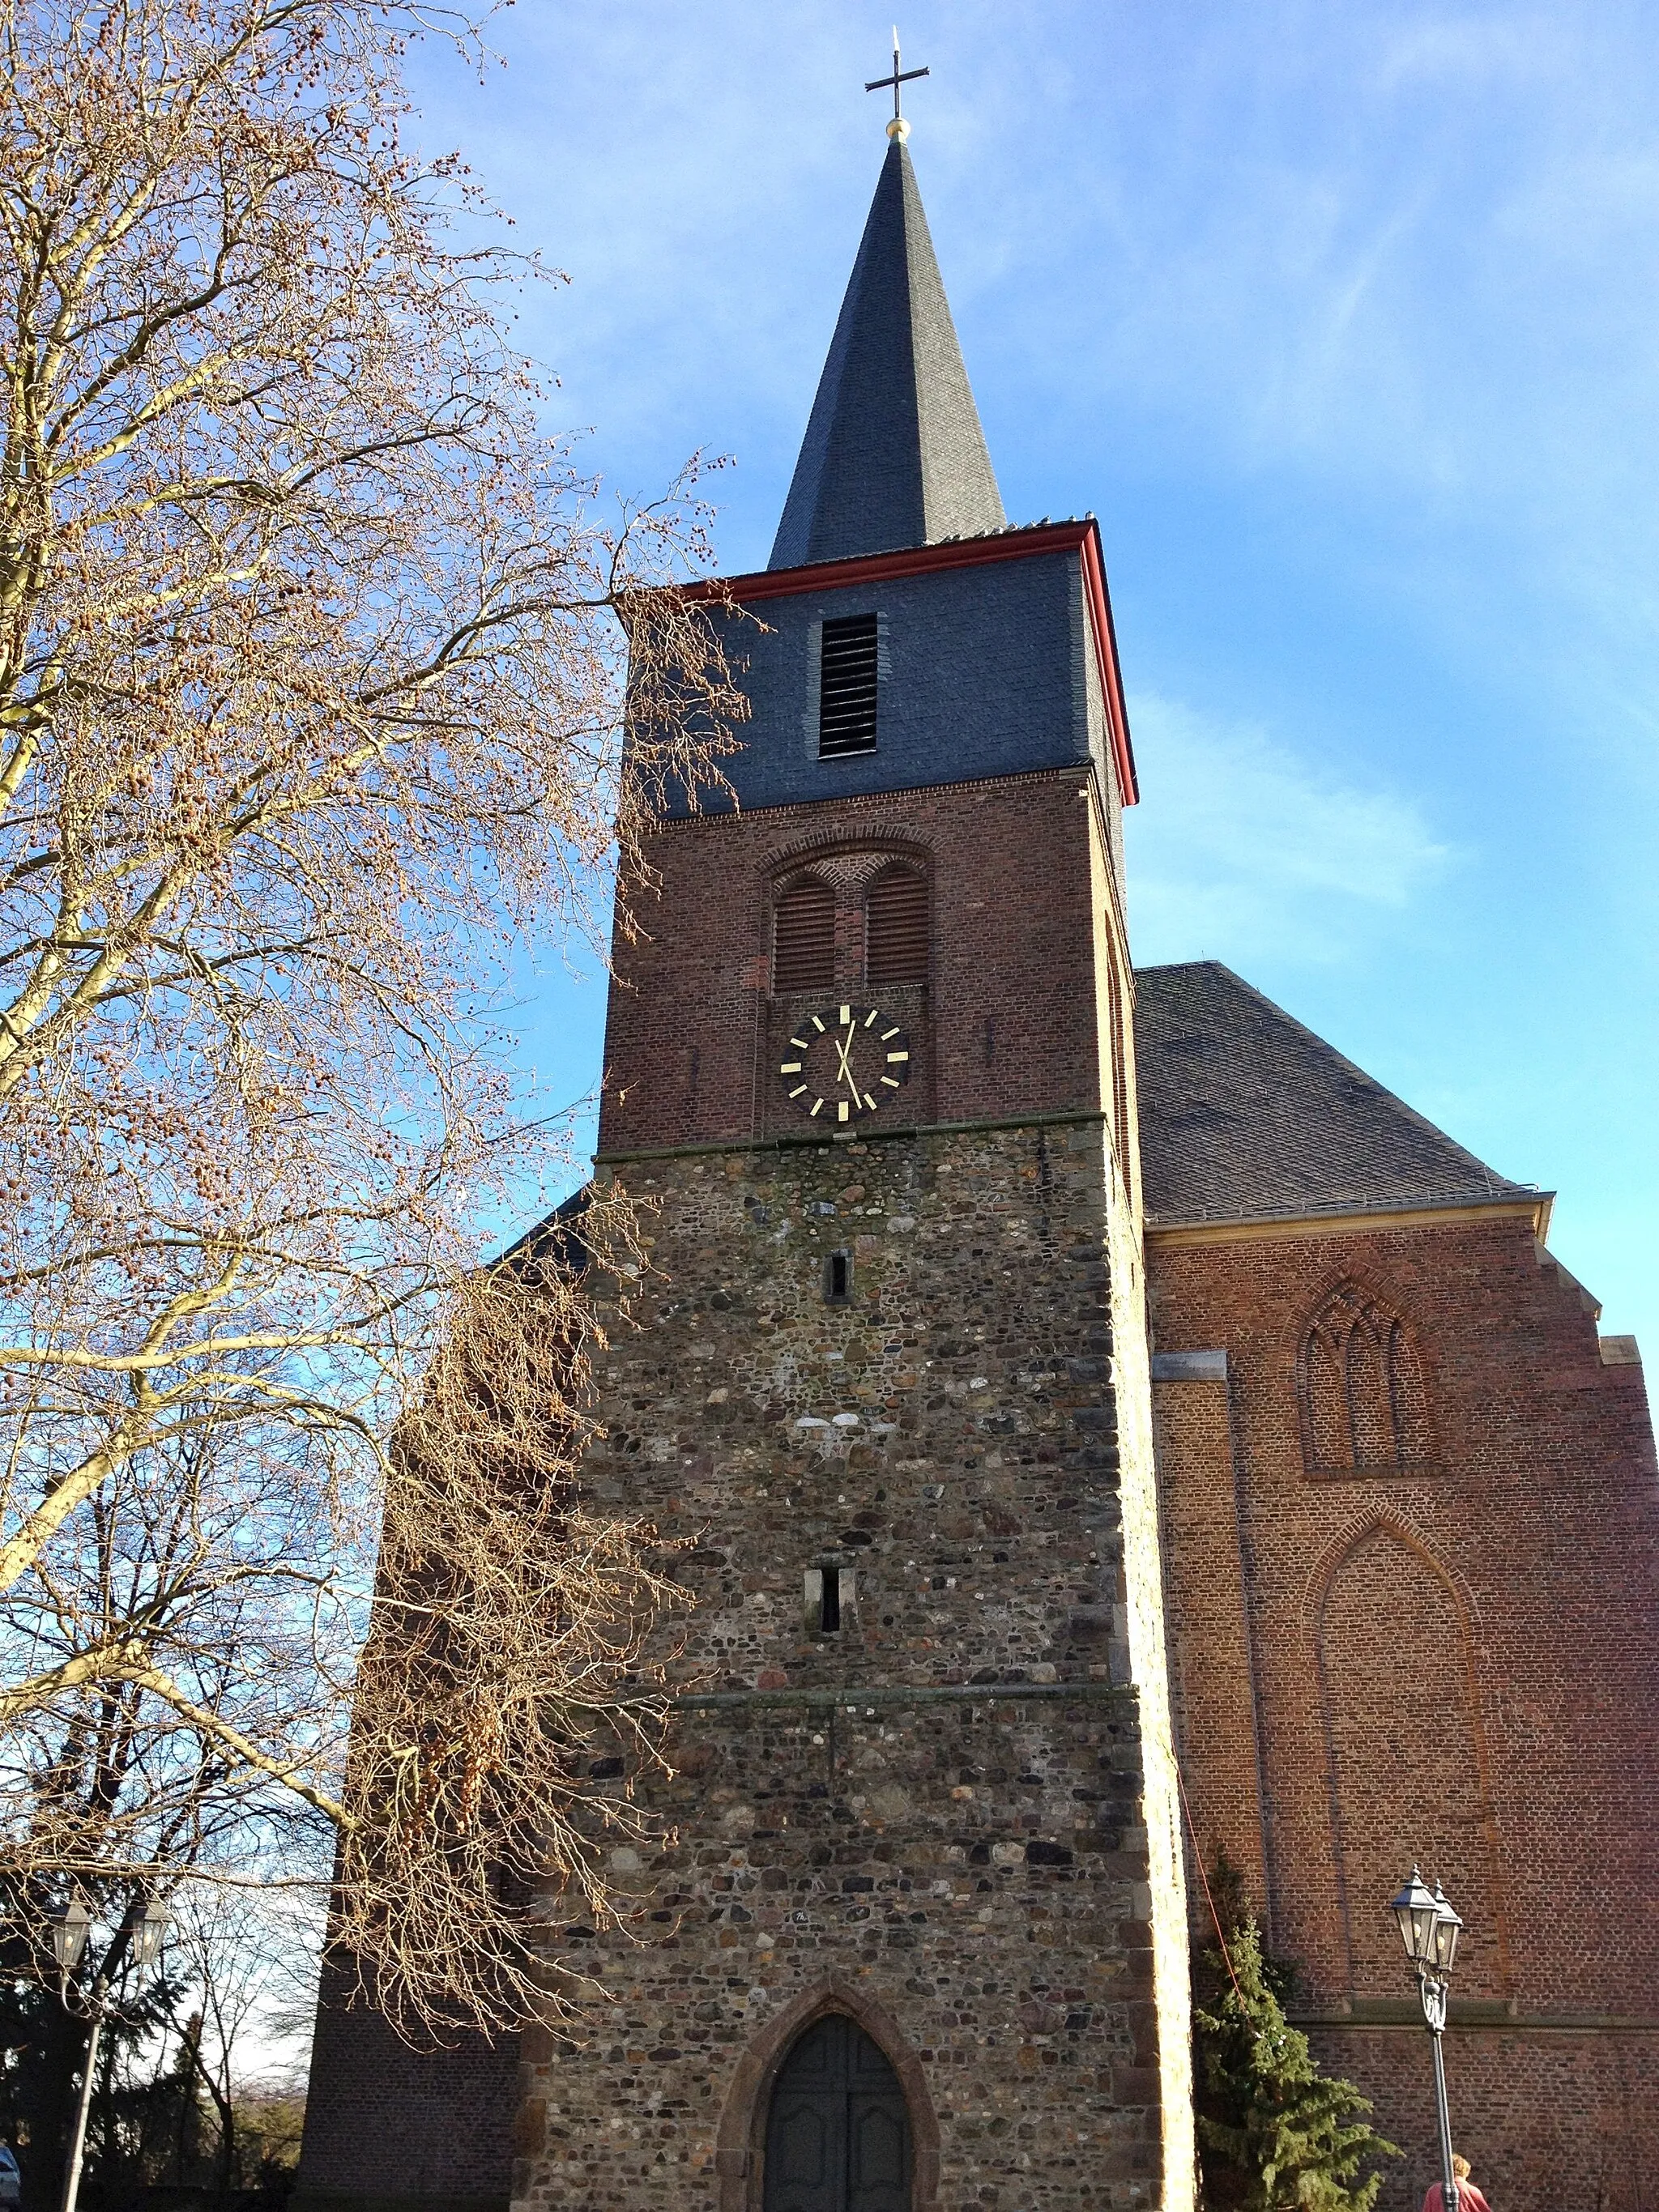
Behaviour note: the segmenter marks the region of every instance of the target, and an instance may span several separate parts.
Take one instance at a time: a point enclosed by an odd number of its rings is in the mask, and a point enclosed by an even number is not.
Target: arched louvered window
[[[1311,1322],[1299,1350],[1297,1382],[1305,1452],[1310,1472],[1319,1474],[1380,1473],[1422,1465],[1429,1456],[1427,1422],[1420,1370],[1413,1346],[1401,1322],[1361,1287],[1346,1282],[1329,1293]]]
[[[835,947],[836,902],[833,889],[816,881],[799,884],[780,896],[775,904],[773,990],[782,994],[833,986],[836,979]]]
[[[866,902],[866,979],[870,986],[923,982],[928,978],[929,902],[927,879],[918,872],[907,866],[895,866],[884,871],[871,885]]]

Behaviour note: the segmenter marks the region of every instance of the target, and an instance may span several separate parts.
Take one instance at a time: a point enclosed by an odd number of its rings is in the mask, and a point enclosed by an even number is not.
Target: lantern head
[[[1390,1903],[1409,1961],[1419,1969],[1435,1967],[1436,1928],[1440,1911],[1434,1895],[1424,1882],[1419,1869],[1414,1865],[1408,1879]]]
[[[1452,1972],[1459,1938],[1464,1924],[1446,1898],[1437,1880],[1433,1894],[1436,1915],[1433,1934],[1434,1966],[1438,1972],[1448,1975]]]
[[[67,1977],[76,1971],[85,1952],[91,1927],[91,1917],[81,1898],[73,1898],[61,1916],[52,1922],[52,1947],[61,1976]]]
[[[170,1916],[158,1901],[151,1900],[133,1930],[133,1955],[135,1963],[141,1972],[152,1967],[159,1958],[165,1937],[171,1925]]]

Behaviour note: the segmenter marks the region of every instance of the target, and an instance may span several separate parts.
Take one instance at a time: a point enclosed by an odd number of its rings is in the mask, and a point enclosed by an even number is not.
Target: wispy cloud
[[[1136,958],[1147,963],[1209,956],[1236,961],[1291,958],[1323,965],[1340,961],[1382,926],[1396,927],[1455,857],[1407,799],[1382,787],[1359,788],[1298,756],[1257,724],[1224,722],[1165,697],[1141,695],[1136,706],[1136,744],[1147,804],[1128,817],[1128,871]]]

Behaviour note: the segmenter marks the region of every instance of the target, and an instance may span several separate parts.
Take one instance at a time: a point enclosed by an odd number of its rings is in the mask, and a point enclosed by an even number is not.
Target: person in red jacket
[[[1481,2191],[1470,2181],[1471,2166],[1468,2159],[1458,2154],[1453,2157],[1453,2171],[1456,2185],[1458,2212],[1490,2212],[1490,2208]],[[1426,2192],[1423,2203],[1422,2212],[1443,2212],[1443,2185],[1437,2181]]]

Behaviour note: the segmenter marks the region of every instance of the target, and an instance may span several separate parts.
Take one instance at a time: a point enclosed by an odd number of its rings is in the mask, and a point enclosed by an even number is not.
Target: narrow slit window
[[[851,1572],[831,1565],[805,1569],[804,1575],[804,1628],[810,1634],[838,1632],[842,1626],[843,1607],[850,1607],[854,1601],[854,1577]]]
[[[877,744],[878,672],[878,629],[877,615],[868,614],[824,621],[822,630],[819,715],[819,757],[833,757],[872,750]]]
[[[837,1304],[850,1303],[852,1293],[852,1255],[847,1249],[837,1249],[827,1255],[824,1269],[824,1297],[827,1303]]]
[[[870,986],[927,981],[928,973],[929,937],[929,899],[927,881],[919,872],[903,866],[887,868],[871,885],[866,902],[866,976]]]
[[[828,988],[835,982],[836,896],[830,886],[811,881],[787,890],[778,898],[775,905],[773,990],[777,994]]]

